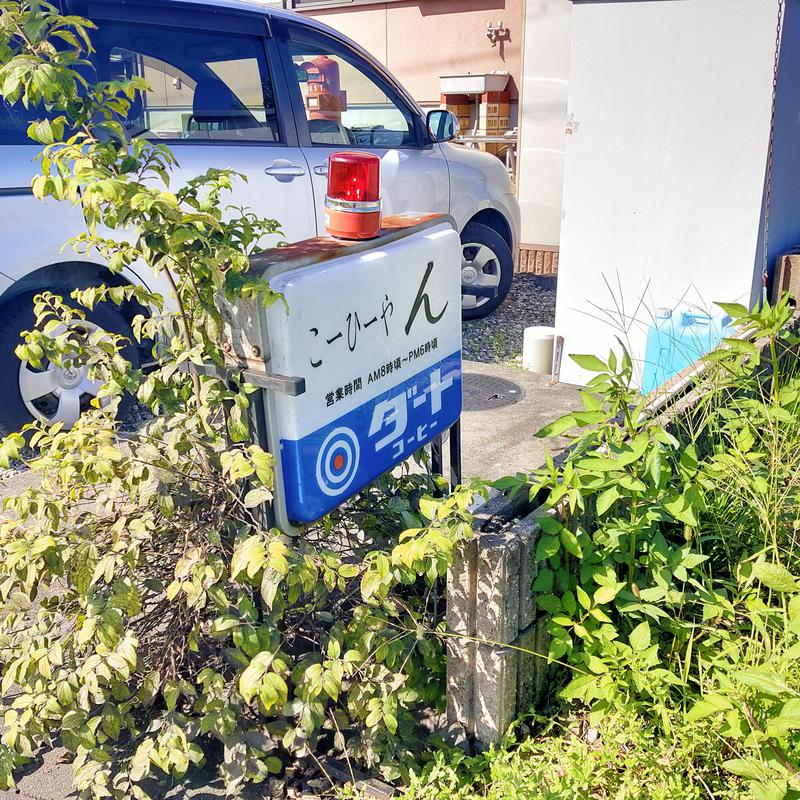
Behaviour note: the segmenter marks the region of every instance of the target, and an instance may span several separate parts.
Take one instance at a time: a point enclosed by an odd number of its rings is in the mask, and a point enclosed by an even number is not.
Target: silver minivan
[[[369,150],[382,156],[383,214],[449,212],[458,224],[463,244],[464,317],[483,317],[500,305],[511,285],[520,214],[504,165],[496,157],[452,143],[458,125],[446,111],[424,112],[388,72],[359,46],[326,26],[297,14],[238,0],[60,0],[64,11],[88,17],[95,23],[93,69],[101,81],[140,74],[151,88],[137,97],[126,123],[130,134],[167,142],[180,162],[172,180],[178,184],[213,167],[230,167],[247,178],[236,186],[231,203],[251,208],[258,216],[279,220],[285,240],[296,241],[322,233],[328,154],[345,149]],[[67,294],[76,287],[131,282],[162,290],[150,273],[133,269],[115,276],[91,254],[79,255],[62,246],[84,228],[81,212],[65,204],[36,201],[30,189],[38,148],[25,137],[30,114],[0,101],[0,375],[0,434],[16,430],[33,417],[72,424],[99,389],[83,374],[67,375],[53,365],[38,369],[15,358],[20,332],[33,324],[32,296],[43,289]],[[137,309],[98,307],[89,320],[91,324],[130,335],[130,320]],[[126,356],[136,362],[140,354],[131,346]]]

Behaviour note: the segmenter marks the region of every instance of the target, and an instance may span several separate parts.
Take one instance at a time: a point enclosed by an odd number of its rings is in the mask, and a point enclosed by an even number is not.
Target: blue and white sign
[[[271,355],[270,368],[273,373],[305,377],[307,390],[301,396],[269,395],[269,441],[280,443],[279,490],[276,494],[276,510],[280,523],[308,523],[321,517],[455,423],[461,412],[461,356],[460,239],[447,218],[433,224],[411,229],[391,241],[377,240],[369,249],[355,248],[327,261],[316,261],[269,277],[272,288],[284,294],[289,311],[279,302],[266,311]]]

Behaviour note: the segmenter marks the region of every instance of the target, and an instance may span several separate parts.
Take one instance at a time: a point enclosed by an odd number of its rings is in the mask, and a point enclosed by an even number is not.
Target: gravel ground
[[[526,327],[538,325],[553,325],[555,317],[556,278],[516,272],[509,295],[497,310],[484,319],[463,322],[463,359],[488,363],[513,364],[521,361],[523,332]]]
[[[149,409],[136,401],[120,423],[119,428],[121,433],[135,432],[145,423],[152,419],[152,415]]]

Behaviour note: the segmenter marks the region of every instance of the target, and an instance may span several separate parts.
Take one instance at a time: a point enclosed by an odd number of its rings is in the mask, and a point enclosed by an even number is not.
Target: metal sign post
[[[450,428],[451,482],[460,480],[461,344],[460,239],[449,216],[387,218],[380,238],[352,243],[321,237],[270,251],[251,260],[251,274],[262,277],[286,299],[263,310],[258,301],[221,304],[225,325],[223,346],[231,368],[245,369],[249,380],[263,386],[266,443],[277,459],[274,509],[277,525],[286,531],[318,519]]]

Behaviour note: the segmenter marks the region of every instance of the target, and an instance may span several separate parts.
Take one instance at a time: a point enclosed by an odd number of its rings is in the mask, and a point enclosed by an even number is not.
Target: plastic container
[[[648,331],[643,373],[642,394],[648,394],[717,346],[722,339],[732,334],[731,319],[726,315],[713,317],[707,313],[690,310],[674,310],[667,308],[658,308],[655,313],[655,319]]]
[[[536,373],[550,375],[553,369],[553,357],[556,332],[553,327],[543,326],[533,326],[525,329],[523,335],[522,365],[524,369]]]

